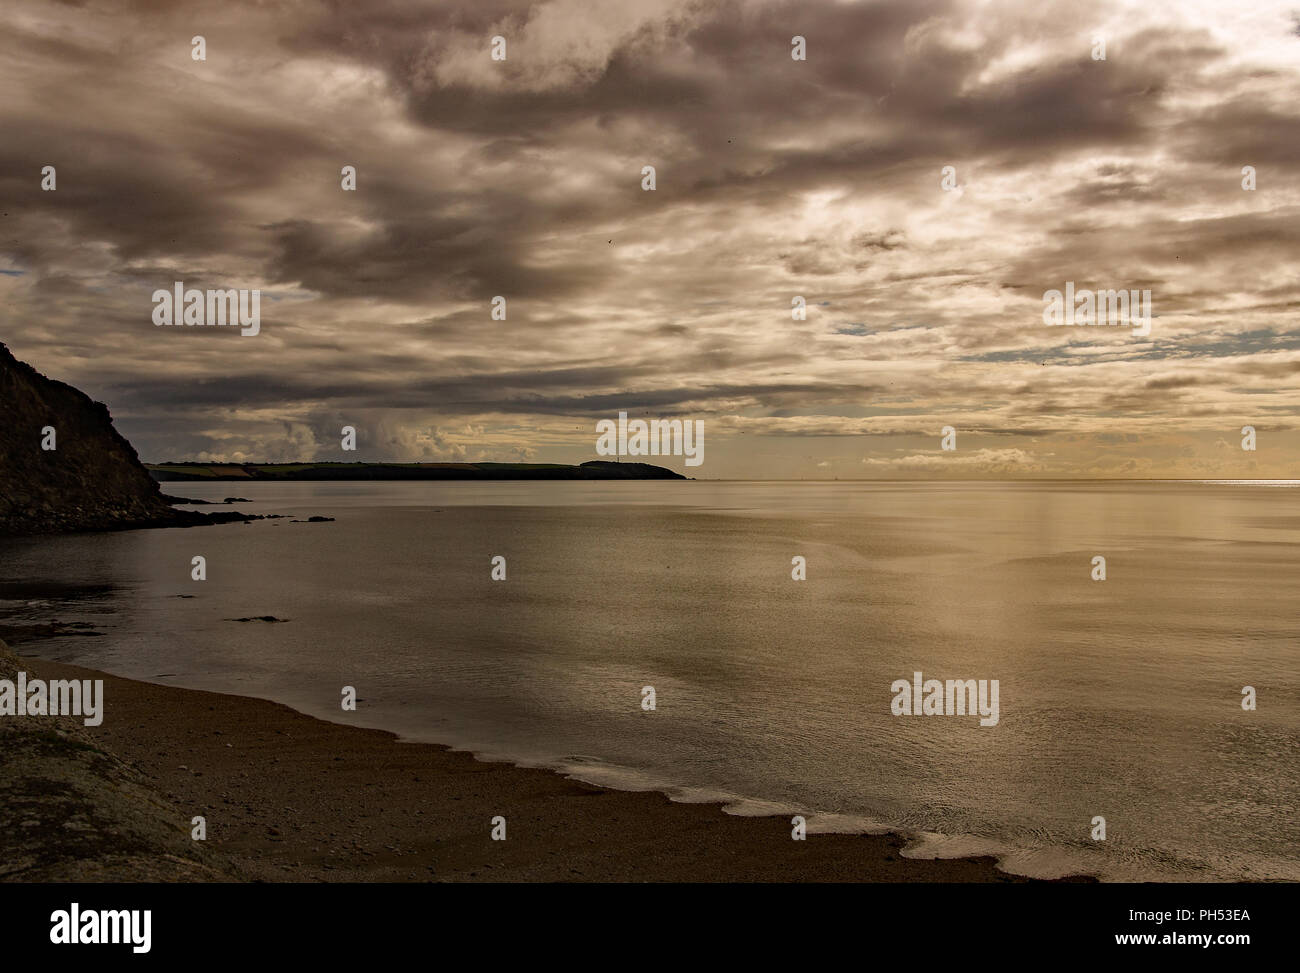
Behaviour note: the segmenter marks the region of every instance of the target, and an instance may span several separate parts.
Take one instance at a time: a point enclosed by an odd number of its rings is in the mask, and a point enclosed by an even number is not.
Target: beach
[[[269,701],[155,685],[49,661],[9,657],[33,679],[103,679],[107,714],[101,727],[80,727],[71,718],[26,717],[1,720],[12,755],[15,735],[42,740],[41,760],[5,760],[0,781],[8,795],[58,775],[58,766],[91,752],[100,767],[92,776],[103,790],[90,812],[104,823],[134,816],[133,827],[92,843],[70,840],[68,828],[42,828],[39,853],[23,857],[5,848],[5,881],[524,882],[1004,882],[1025,880],[998,871],[990,858],[927,861],[902,858],[907,839],[900,835],[811,834],[803,841],[792,840],[789,818],[729,816],[718,805],[674,803],[660,793],[617,791],[588,785],[545,770],[477,760],[473,755],[427,744],[402,742],[392,733],[326,722]],[[30,810],[11,798],[0,803],[0,843],[15,841]],[[191,818],[206,818],[207,841],[190,840]],[[491,840],[493,817],[506,817],[506,841]]]

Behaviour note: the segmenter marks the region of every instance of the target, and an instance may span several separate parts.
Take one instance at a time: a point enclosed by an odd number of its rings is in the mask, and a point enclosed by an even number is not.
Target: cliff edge
[[[0,536],[155,526],[181,526],[193,517],[171,509],[129,442],[114,429],[108,408],[72,386],[46,378],[29,365],[16,359],[5,345],[0,342]]]

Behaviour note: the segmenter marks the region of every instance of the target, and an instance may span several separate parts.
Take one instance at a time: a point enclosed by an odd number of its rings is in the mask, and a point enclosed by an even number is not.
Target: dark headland
[[[48,378],[17,358],[0,342],[0,502],[0,536],[128,529],[146,527],[184,527],[254,519],[235,512],[205,514],[174,509],[139,459],[133,446],[115,430],[108,408],[72,386]]]

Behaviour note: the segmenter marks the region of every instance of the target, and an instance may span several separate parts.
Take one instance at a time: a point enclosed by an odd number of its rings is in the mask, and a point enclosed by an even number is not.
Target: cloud
[[[993,474],[997,473],[1018,474],[1041,472],[1046,469],[1041,458],[1019,448],[982,448],[971,452],[952,451],[946,452],[918,453],[900,457],[880,458],[868,457],[861,460],[863,467],[895,473],[951,473],[954,469],[966,473]]]
[[[576,0],[376,0],[367,4],[107,2],[70,5],[14,0],[1,11],[0,296],[7,311],[4,338],[21,358],[107,402],[145,458],[336,458],[339,426],[356,424],[369,459],[592,458],[591,420],[620,412],[705,418],[711,429],[710,476],[782,475],[840,458],[866,475],[959,468],[1019,475],[1194,475],[1239,457],[1213,446],[1248,422],[1273,429],[1255,460],[1283,472],[1300,459],[1300,341],[1291,322],[1300,293],[1300,192],[1289,175],[1300,149],[1300,79],[1291,6],[1266,2],[1241,11],[1165,0],[1100,4],[941,0],[581,3]],[[257,339],[152,327],[149,294],[179,279],[194,287],[261,287],[264,325]],[[1046,329],[1041,320],[1043,292],[1065,286],[1150,288],[1157,316],[1146,341],[1119,329]],[[959,426],[972,452],[926,459],[943,424]],[[342,166],[357,167],[357,192],[340,189]],[[207,61],[189,57],[194,33],[207,37]],[[44,165],[57,166],[58,190],[40,190]],[[807,61],[790,59],[793,35],[808,39]],[[1090,57],[1096,31],[1107,35],[1107,60]],[[657,190],[641,191],[642,166],[656,166]],[[507,60],[489,57],[495,34],[507,38]],[[945,165],[957,170],[957,192],[940,187]],[[792,297],[806,298],[806,321],[791,318]],[[1241,188],[1245,165],[1257,167],[1257,189]],[[506,321],[489,314],[496,295],[508,300]]]

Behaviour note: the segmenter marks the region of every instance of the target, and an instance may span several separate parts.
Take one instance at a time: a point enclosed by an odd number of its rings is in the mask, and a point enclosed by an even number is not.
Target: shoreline
[[[142,530],[184,529],[268,520],[289,519],[287,514],[247,514],[236,511],[223,511],[207,512],[175,509],[177,506],[194,505],[194,501],[177,497],[170,508],[170,513],[143,520],[108,521],[67,525],[46,523],[22,526],[0,525],[0,541],[24,541],[90,534],[103,534]],[[210,501],[199,501],[199,504],[208,505]]]
[[[202,863],[179,862],[176,875],[145,880],[213,881],[492,882],[1025,882],[1031,880],[999,871],[992,857],[927,860],[902,858],[912,835],[816,833],[794,842],[789,818],[730,815],[718,803],[676,803],[660,792],[615,790],[574,780],[551,770],[481,760],[467,752],[433,744],[402,741],[392,732],[319,719],[267,700],[142,682],[68,664],[11,656],[33,679],[103,679],[106,716],[100,727],[69,727],[66,746],[98,750],[120,765],[108,778],[133,777],[156,794],[160,827]],[[105,861],[85,862],[75,844],[52,839],[37,866],[0,874],[0,881],[138,881],[138,865],[116,867],[109,841]],[[48,738],[51,717],[4,719]],[[192,816],[206,817],[207,841],[189,840]],[[506,817],[507,839],[492,841],[492,818]],[[21,833],[22,821],[1,821],[0,835]],[[0,819],[23,813],[0,801]],[[154,854],[176,863],[176,849]],[[1062,881],[1096,881],[1079,875]]]

